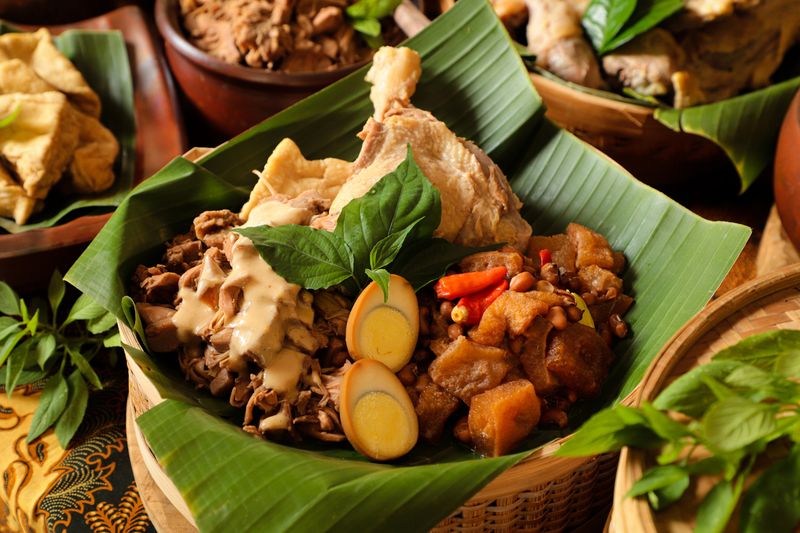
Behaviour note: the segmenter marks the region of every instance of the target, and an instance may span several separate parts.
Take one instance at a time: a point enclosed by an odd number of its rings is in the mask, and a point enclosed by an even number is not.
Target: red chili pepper
[[[552,255],[549,249],[542,249],[539,251],[540,265],[542,265],[553,262],[552,261]]]
[[[439,299],[444,299],[451,300],[477,292],[487,287],[494,286],[506,277],[507,273],[507,269],[503,266],[499,266],[482,271],[470,272],[459,274],[455,274],[441,278],[435,285],[434,289]]]
[[[508,281],[504,279],[496,286],[488,287],[478,292],[462,297],[452,311],[451,316],[454,322],[464,325],[473,325],[478,324],[487,308],[504,292],[508,289],[509,285]]]

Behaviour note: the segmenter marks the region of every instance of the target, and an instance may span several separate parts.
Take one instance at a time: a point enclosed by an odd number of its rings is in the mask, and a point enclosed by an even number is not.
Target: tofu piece
[[[526,437],[533,431],[541,415],[541,403],[532,384],[526,380],[518,380],[503,384],[474,397],[469,411],[468,422],[471,437],[477,451],[483,455],[493,457],[509,453]]]
[[[461,335],[457,340],[450,344],[446,350],[430,364],[428,371],[432,381],[454,396],[468,404],[474,396],[499,385],[511,367],[506,350],[491,346],[487,346],[473,342]]]
[[[26,195],[24,190],[1,165],[0,167],[0,216],[4,217],[13,218],[17,224],[25,224],[33,213],[37,211],[42,207],[41,203]]]
[[[113,134],[96,119],[82,113],[76,113],[80,129],[78,145],[69,164],[66,175],[61,182],[63,192],[71,193],[88,194],[105,191],[113,185],[115,177],[113,169],[114,163],[119,152],[119,144]]]
[[[429,382],[422,390],[416,403],[415,408],[418,418],[420,435],[428,442],[434,443],[440,440],[447,420],[459,407],[460,401],[434,382]]]

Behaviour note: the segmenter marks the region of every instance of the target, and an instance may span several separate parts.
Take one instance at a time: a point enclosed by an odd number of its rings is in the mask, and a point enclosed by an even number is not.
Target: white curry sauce
[[[177,329],[179,341],[186,343],[197,342],[201,333],[223,314],[216,309],[216,301],[207,297],[213,289],[241,291],[239,309],[227,325],[232,328],[229,350],[229,367],[244,367],[247,359],[253,359],[263,370],[264,386],[290,398],[296,395],[296,385],[303,370],[305,354],[285,345],[287,332],[292,332],[292,338],[307,338],[314,318],[310,295],[299,286],[288,282],[278,274],[263,260],[249,238],[232,234],[227,237],[235,240],[230,257],[231,272],[226,276],[215,262],[206,254],[196,290],[189,286],[180,288],[178,295],[181,301],[172,319]],[[253,209],[243,227],[267,225],[308,224],[310,211],[275,201],[266,201]]]

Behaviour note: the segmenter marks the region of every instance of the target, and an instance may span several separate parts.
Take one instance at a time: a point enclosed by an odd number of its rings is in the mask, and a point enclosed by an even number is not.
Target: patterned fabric
[[[127,449],[125,427],[126,376],[123,368],[103,390],[91,393],[86,416],[68,450],[61,450],[52,429],[30,444],[24,442],[41,394],[41,385],[32,385],[17,389],[10,401],[4,391],[0,397],[0,467],[4,475],[0,494],[0,532],[83,531],[101,533],[149,533],[155,531],[148,518],[134,482]]]

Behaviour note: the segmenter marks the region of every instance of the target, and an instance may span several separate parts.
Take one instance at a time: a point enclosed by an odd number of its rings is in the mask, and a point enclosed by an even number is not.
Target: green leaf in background
[[[381,23],[376,19],[371,18],[367,19],[361,19],[353,20],[351,24],[355,30],[365,36],[376,38],[381,35]]]
[[[690,478],[688,472],[683,468],[672,465],[654,467],[646,471],[642,477],[634,484],[625,497],[634,497],[646,494],[654,510],[663,509],[680,499],[690,484]]]
[[[775,330],[748,337],[736,344],[720,351],[714,357],[714,361],[733,361],[745,363],[766,370],[772,370],[779,356],[783,354],[794,355],[800,354],[800,331],[794,330]]]
[[[698,509],[694,533],[721,533],[724,529],[735,507],[741,487],[740,482],[734,486],[730,481],[722,480],[715,485],[714,487],[706,496]]]
[[[58,418],[64,410],[68,396],[68,388],[67,383],[63,376],[60,372],[57,372],[49,378],[42,393],[39,406],[34,414],[30,429],[26,438],[26,442],[30,443],[47,430]]]
[[[631,16],[636,8],[637,0],[592,0],[586,8],[582,17],[581,23],[594,48],[600,53],[617,34]]]
[[[656,109],[654,117],[673,130],[699,135],[713,141],[723,149],[736,168],[741,180],[741,192],[746,191],[755,180],[772,162],[780,126],[793,96],[800,86],[800,76],[756,91],[715,103],[680,109],[660,107]]]
[[[744,493],[742,499],[740,519],[740,529],[741,533],[784,532],[794,531],[800,523],[800,445],[795,445],[789,456],[771,465],[752,483]]]
[[[660,393],[653,403],[654,407],[661,410],[674,410],[696,418],[702,415],[711,404],[716,400],[716,396],[712,392],[703,378],[708,375],[714,378],[723,379],[738,367],[737,362],[713,360],[709,363],[694,368],[685,374],[679,377]]]
[[[774,416],[778,407],[760,403],[756,403],[740,397],[732,396],[721,400],[709,409],[703,420],[705,434],[710,444],[723,451],[733,451],[748,445],[768,435],[775,430],[776,426]]]
[[[19,299],[15,291],[6,283],[0,280],[0,313],[7,315],[17,316],[20,312],[18,303]]]
[[[623,280],[637,300],[628,318],[633,335],[616,346],[616,360],[602,398],[574,406],[566,433],[574,430],[588,415],[621,400],[632,390],[659,349],[686,320],[705,305],[744,246],[750,230],[733,224],[706,221],[634,179],[601,154],[548,123],[522,63],[490,6],[481,0],[462,0],[407,44],[421,53],[423,74],[413,102],[446,123],[458,135],[476,142],[505,171],[526,206],[524,213],[538,234],[560,233],[571,220],[591,226],[605,235],[630,261]],[[268,516],[270,530],[321,530],[347,526],[354,530],[425,530],[439,521],[488,481],[532,450],[565,432],[537,431],[516,455],[490,460],[480,459],[462,446],[451,444],[435,447],[421,445],[394,465],[371,465],[347,446],[315,445],[309,450],[256,440],[236,427],[188,404],[213,400],[206,392],[190,390],[173,357],[141,353],[136,361],[145,361],[151,378],[165,396],[183,385],[188,400],[164,402],[140,418],[144,435],[204,531],[260,528]],[[65,278],[122,319],[121,303],[136,265],[156,263],[163,253],[163,243],[189,227],[193,218],[205,209],[239,209],[256,180],[251,170],[262,168],[271,150],[284,137],[294,138],[308,158],[331,157],[354,159],[361,145],[356,135],[372,112],[364,68],[233,139],[195,164],[179,159],[132,191]],[[651,432],[635,436],[640,440],[661,441]]]
[[[77,350],[67,348],[70,358],[72,362],[88,382],[97,389],[101,389],[103,388],[99,378],[85,357]]]
[[[349,17],[359,19],[371,18],[374,19],[380,19],[384,17],[390,16],[403,0],[359,0],[346,8],[346,12]]]
[[[99,304],[86,294],[82,294],[73,305],[69,312],[64,324],[69,324],[77,320],[91,320],[100,317],[106,313],[106,310]]]
[[[35,359],[40,369],[44,370],[48,362],[55,353],[56,347],[56,339],[54,335],[50,333],[47,333],[38,338],[32,350],[35,355]]]
[[[120,145],[120,153],[114,166],[116,179],[113,186],[107,191],[87,197],[50,195],[42,212],[33,216],[30,223],[18,226],[11,220],[0,217],[0,228],[11,233],[16,233],[33,229],[53,226],[74,215],[76,211],[90,209],[108,211],[119,204],[132,187],[134,176],[136,130],[132,75],[125,42],[120,31],[69,30],[54,38],[55,46],[73,62],[91,87],[99,95],[102,105],[101,122],[114,134]],[[0,24],[0,34],[17,30],[5,24]]]
[[[623,28],[598,51],[601,55],[605,54],[623,45],[656,26],[683,8],[683,0],[637,0],[634,12],[626,22]]]
[[[65,286],[62,275],[58,270],[54,270],[48,285],[48,301],[49,301],[53,316],[55,317],[61,302],[65,293]]]
[[[62,448],[66,450],[69,443],[80,425],[87,407],[89,394],[88,388],[79,370],[74,370],[66,380],[68,387],[68,398],[65,410],[63,411],[55,425],[55,434]]]
[[[5,387],[8,396],[10,399],[28,359],[31,348],[32,340],[28,339],[15,348],[11,353],[9,357],[5,368],[6,372]]]
[[[116,318],[112,313],[108,312],[103,309],[104,313],[103,315],[90,319],[87,324],[88,331],[93,334],[99,334],[107,331],[116,325]]]

